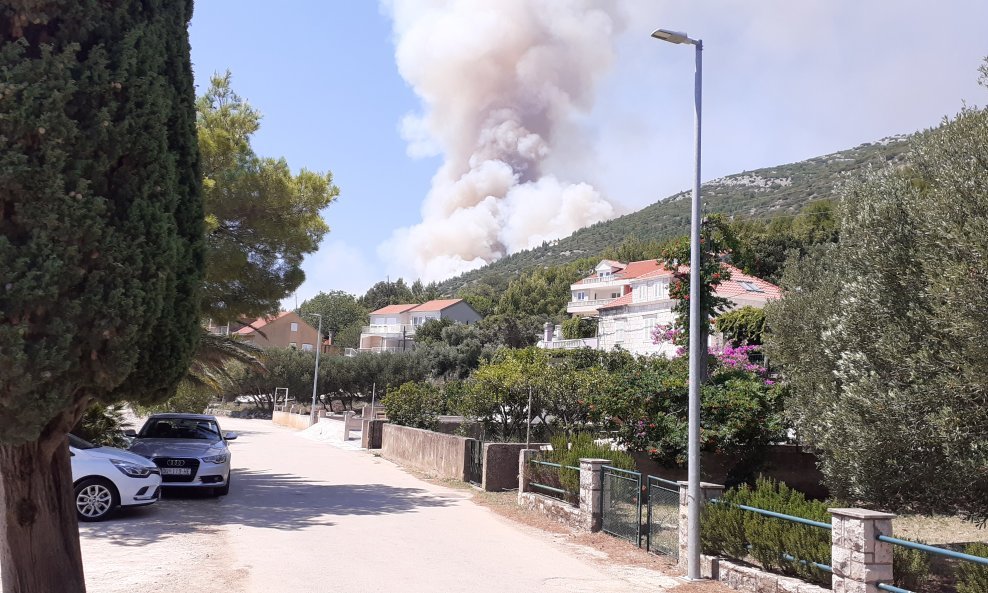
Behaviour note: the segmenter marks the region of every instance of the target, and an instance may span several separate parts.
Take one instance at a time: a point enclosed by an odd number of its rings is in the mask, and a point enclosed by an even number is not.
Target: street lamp
[[[315,366],[313,382],[312,397],[312,403],[310,411],[310,425],[314,425],[316,422],[316,410],[317,390],[319,366],[320,355],[322,343],[322,336],[321,332],[322,316],[321,314],[311,314],[319,318],[317,333]]]
[[[700,244],[701,198],[700,191],[701,147],[702,41],[691,39],[685,33],[659,29],[651,33],[654,38],[676,44],[688,43],[695,47],[695,175],[691,211],[690,252],[690,309],[689,356],[688,469],[688,523],[687,574],[689,579],[700,579],[700,541],[699,530],[700,472],[699,455],[701,362],[705,360],[706,345],[703,341],[700,317]]]

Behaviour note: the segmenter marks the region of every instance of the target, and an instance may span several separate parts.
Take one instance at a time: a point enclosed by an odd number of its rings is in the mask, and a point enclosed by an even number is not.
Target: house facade
[[[413,349],[416,330],[424,323],[432,319],[446,319],[460,323],[477,323],[482,317],[462,299],[439,299],[420,304],[406,304],[390,305],[370,313],[369,325],[362,329],[359,349],[349,349],[347,355],[353,355],[359,352],[395,352]]]
[[[231,328],[231,333],[263,349],[274,348],[295,348],[305,351],[314,351],[320,341],[317,329],[308,324],[297,314],[293,312],[282,312],[275,316],[264,318],[259,318],[249,323],[236,324],[240,327],[235,331]],[[330,344],[327,339],[322,346],[325,352]]]
[[[656,260],[650,260],[625,264],[604,260],[595,270],[596,274],[571,285],[573,299],[566,310],[575,315],[590,315],[599,317],[597,337],[593,339],[564,340],[548,326],[540,346],[546,348],[592,347],[611,350],[619,347],[634,354],[674,356],[677,347],[669,342],[653,344],[652,333],[656,326],[673,324],[675,317],[673,310],[676,301],[670,297],[670,286],[674,273]],[[731,279],[719,285],[715,294],[728,300],[730,309],[748,306],[762,308],[769,302],[782,296],[779,288],[771,283],[746,274],[736,267],[727,266],[731,273]],[[718,345],[723,341],[719,335],[711,335],[710,346]],[[596,287],[604,287],[603,291],[594,292]]]
[[[603,260],[596,267],[593,275],[583,279],[571,285],[571,300],[567,306],[567,313],[576,316],[597,316],[600,307],[608,304],[630,292],[632,280],[657,269],[660,264],[655,260],[648,260],[636,262],[631,262],[627,264],[610,260]]]

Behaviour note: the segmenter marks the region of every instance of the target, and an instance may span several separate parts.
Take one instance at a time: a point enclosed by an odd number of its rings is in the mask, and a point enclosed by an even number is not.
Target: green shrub
[[[897,546],[893,546],[893,585],[908,590],[918,591],[930,575],[931,563],[928,554],[919,550]]]
[[[607,459],[611,460],[610,465],[617,468],[637,471],[637,466],[633,458],[627,452],[612,449],[608,443],[598,443],[592,434],[584,433],[580,433],[573,435],[560,435],[551,439],[552,451],[548,459],[563,466],[558,469],[558,478],[562,488],[572,494],[579,493],[579,472],[565,467],[579,467],[581,458]]]
[[[830,523],[830,515],[825,502],[807,500],[804,495],[774,480],[759,478],[754,489],[746,485],[726,493],[719,504],[707,504],[701,515],[701,543],[705,553],[727,556],[743,560],[750,557],[767,570],[801,578],[825,585],[830,584],[830,575],[811,565],[784,559],[783,552],[800,560],[830,564],[831,534],[829,530],[762,515],[737,508],[739,504],[822,522]]]
[[[988,566],[963,561],[959,563],[957,571],[958,580],[957,585],[957,593],[983,593],[988,591]],[[965,553],[976,556],[988,558],[988,544],[982,543],[972,543],[965,547]]]
[[[81,419],[71,432],[77,436],[97,446],[104,446],[126,448],[128,444],[122,433],[125,426],[122,405],[107,405],[95,403],[89,406]]]
[[[425,429],[432,429],[436,427],[439,415],[445,412],[445,401],[441,390],[431,384],[424,382],[407,382],[397,389],[390,390],[381,401],[387,412],[388,420],[393,423],[406,426]]]
[[[209,388],[186,381],[182,381],[179,385],[174,396],[161,403],[148,406],[135,405],[135,411],[142,415],[148,415],[156,413],[188,413],[203,414],[211,402],[215,399],[216,393]]]

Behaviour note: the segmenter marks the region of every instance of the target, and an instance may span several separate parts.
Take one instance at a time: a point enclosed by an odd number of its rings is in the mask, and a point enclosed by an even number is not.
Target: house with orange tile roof
[[[677,347],[669,343],[652,344],[652,330],[658,325],[673,324],[675,317],[673,310],[676,301],[670,297],[669,290],[674,272],[656,260],[650,260],[625,264],[604,260],[595,269],[595,274],[572,285],[573,299],[567,310],[575,315],[590,315],[599,317],[597,339],[562,340],[548,328],[540,346],[548,348],[584,347],[589,346],[609,350],[619,347],[636,354],[658,354],[673,356]],[[728,265],[732,277],[717,287],[716,294],[728,300],[730,309],[748,306],[762,308],[770,301],[781,297],[781,289],[767,281],[745,274],[738,268]],[[711,345],[718,345],[722,339],[717,335],[711,335]]]
[[[370,313],[369,325],[362,329],[359,348],[347,352],[352,355],[361,352],[392,352],[408,350],[414,347],[415,333],[420,326],[431,319],[446,319],[460,323],[475,323],[481,320],[481,316],[462,299],[439,299],[420,304],[400,304],[386,306]]]
[[[315,351],[316,345],[323,341],[323,352],[326,352],[330,344],[328,340],[319,340],[317,329],[306,322],[295,312],[283,311],[277,315],[264,317],[249,321],[244,321],[229,329],[230,333],[263,349],[272,348],[295,348],[305,351]]]

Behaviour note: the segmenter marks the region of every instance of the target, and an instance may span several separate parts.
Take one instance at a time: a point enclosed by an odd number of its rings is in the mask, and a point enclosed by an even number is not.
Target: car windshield
[[[68,437],[70,446],[80,450],[97,448],[97,446],[83,439],[72,434],[69,434]]]
[[[206,419],[165,417],[148,419],[139,436],[143,438],[163,438],[208,440],[215,441],[221,439],[219,427],[215,421]]]

